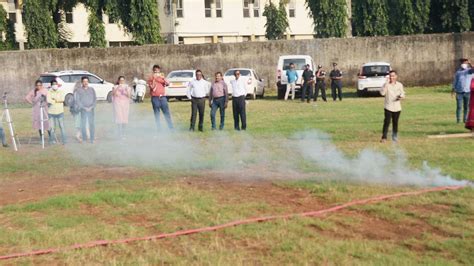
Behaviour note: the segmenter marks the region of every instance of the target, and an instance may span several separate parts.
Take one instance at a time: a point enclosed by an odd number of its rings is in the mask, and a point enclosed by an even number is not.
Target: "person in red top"
[[[469,114],[465,124],[465,127],[470,130],[474,133],[474,77],[471,81],[470,86],[470,99]]]
[[[160,72],[160,66],[154,64],[153,69],[153,74],[149,78],[147,84],[150,89],[151,99],[153,110],[158,131],[161,129],[160,118],[160,110],[162,111],[165,118],[167,122],[169,129],[173,129],[173,124],[171,118],[170,111],[168,105],[168,101],[166,95],[165,88],[169,83],[164,77],[163,73]]]

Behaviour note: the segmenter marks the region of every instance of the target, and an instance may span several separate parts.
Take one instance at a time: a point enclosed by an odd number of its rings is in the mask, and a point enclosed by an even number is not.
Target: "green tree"
[[[474,1],[464,0],[433,0],[433,7],[430,13],[430,31],[435,33],[440,32],[462,32],[467,31],[472,28],[472,23],[471,18],[474,13],[473,9]]]
[[[390,33],[395,35],[416,34],[424,33],[427,30],[429,23],[431,0],[388,0],[389,8],[389,25]]]
[[[4,9],[2,5],[0,5],[0,50],[11,50],[15,48],[15,32],[14,25],[8,18],[6,10]]]
[[[23,6],[24,18],[24,22],[27,36],[28,44],[28,49],[49,48],[53,48],[57,46],[58,40],[58,34],[52,17],[47,15],[50,2],[47,0],[25,0]]]
[[[316,36],[321,38],[336,37],[345,37],[347,30],[347,11],[346,0],[306,0],[306,4],[310,11],[314,22],[314,29]]]
[[[353,31],[356,36],[383,36],[389,34],[388,25],[388,15],[387,4],[386,0],[354,0],[353,3],[352,22],[353,20]]]
[[[286,11],[286,3],[280,0],[278,9],[275,4],[271,2],[267,5],[265,7],[263,14],[266,18],[266,22],[265,26],[266,30],[266,34],[265,35],[268,40],[277,40],[284,39],[286,31],[289,26],[288,18]]]

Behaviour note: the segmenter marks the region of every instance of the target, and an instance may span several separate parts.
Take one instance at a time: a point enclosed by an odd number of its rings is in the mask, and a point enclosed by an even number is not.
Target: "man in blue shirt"
[[[472,75],[474,71],[471,67],[468,59],[460,59],[461,64],[460,68],[456,71],[453,83],[452,94],[456,93],[456,113],[457,123],[461,122],[461,111],[463,108],[463,122],[466,122],[469,108],[470,90],[470,86]]]
[[[294,63],[290,63],[290,67],[286,72],[287,79],[288,83],[287,82],[287,87],[284,99],[285,101],[288,99],[290,88],[292,92],[292,100],[296,99],[295,98],[295,95],[296,83],[299,77],[297,71],[296,72]]]

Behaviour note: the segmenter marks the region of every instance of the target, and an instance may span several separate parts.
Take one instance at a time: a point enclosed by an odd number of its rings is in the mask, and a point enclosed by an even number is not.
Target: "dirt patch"
[[[90,185],[99,180],[122,179],[128,179],[142,176],[146,172],[134,168],[126,167],[97,167],[95,168],[84,168],[72,169],[66,174],[54,174],[47,176],[42,176],[23,174],[17,174],[17,178],[11,178],[1,181],[0,188],[0,206],[11,204],[29,202],[35,201],[58,194],[72,191],[76,192],[81,191],[86,191],[90,189]]]

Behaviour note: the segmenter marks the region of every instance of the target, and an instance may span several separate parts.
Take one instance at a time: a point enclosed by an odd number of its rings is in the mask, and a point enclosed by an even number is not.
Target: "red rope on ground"
[[[74,250],[79,249],[91,248],[101,246],[105,246],[113,244],[122,244],[139,241],[144,241],[175,237],[199,233],[214,231],[239,225],[262,222],[279,219],[288,219],[298,217],[311,217],[320,216],[324,214],[335,212],[352,206],[363,205],[406,196],[410,196],[423,194],[431,192],[436,192],[450,190],[458,190],[464,187],[460,186],[448,186],[446,187],[439,187],[409,192],[404,192],[388,195],[383,195],[365,199],[352,201],[344,204],[321,210],[294,214],[288,214],[262,217],[239,220],[219,225],[195,229],[178,231],[173,233],[166,233],[157,235],[134,238],[121,239],[115,240],[101,240],[78,244],[62,248],[54,248],[14,254],[0,256],[0,260],[4,260],[23,257],[48,254]]]

